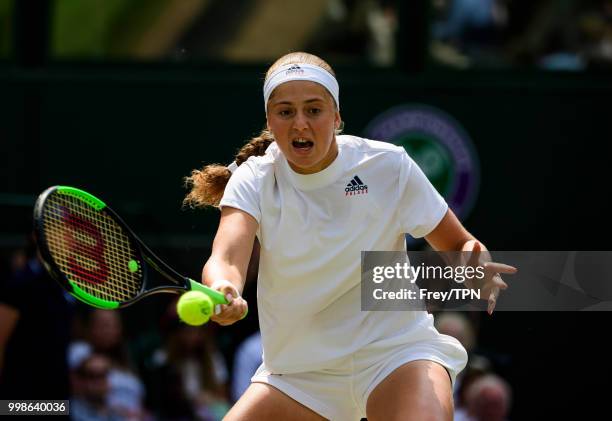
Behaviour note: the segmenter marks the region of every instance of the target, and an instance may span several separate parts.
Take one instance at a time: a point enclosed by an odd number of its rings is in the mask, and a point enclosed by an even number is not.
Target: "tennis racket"
[[[220,293],[176,272],[160,259],[138,238],[115,212],[102,201],[91,194],[77,188],[64,186],[53,186],[44,191],[37,199],[34,210],[34,228],[36,241],[40,256],[46,269],[68,292],[81,301],[91,306],[106,309],[113,309],[126,307],[149,295],[159,293],[173,293],[178,294],[193,290],[204,292],[211,298],[214,304],[227,304],[226,298]],[[149,275],[150,268],[162,275],[163,282],[154,282]]]

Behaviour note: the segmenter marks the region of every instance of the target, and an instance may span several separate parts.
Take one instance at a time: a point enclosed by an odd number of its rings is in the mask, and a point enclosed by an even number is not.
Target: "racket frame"
[[[40,259],[48,272],[66,291],[84,303],[97,308],[110,309],[124,308],[131,305],[145,297],[155,294],[162,293],[180,294],[192,290],[201,291],[210,297],[214,304],[228,304],[223,294],[189,278],[181,275],[156,256],[130,228],[116,212],[102,201],[89,193],[77,188],[59,185],[50,187],[40,194],[34,206],[34,234]],[[47,244],[44,227],[44,217],[43,212],[46,199],[55,192],[71,196],[87,203],[99,211],[104,210],[121,228],[130,239],[140,257],[139,268],[142,272],[142,283],[140,291],[131,299],[124,301],[114,301],[98,298],[86,292],[73,282],[62,272],[52,256]],[[154,286],[150,280],[149,271],[151,267],[170,283],[166,283]]]

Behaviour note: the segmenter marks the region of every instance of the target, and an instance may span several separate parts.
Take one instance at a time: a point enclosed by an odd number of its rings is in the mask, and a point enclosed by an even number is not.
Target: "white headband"
[[[339,86],[337,81],[332,74],[318,66],[300,63],[298,64],[290,64],[282,66],[271,74],[267,79],[264,85],[264,101],[266,112],[269,98],[275,88],[284,83],[297,80],[303,80],[315,82],[325,87],[335,100],[336,105],[339,111]]]

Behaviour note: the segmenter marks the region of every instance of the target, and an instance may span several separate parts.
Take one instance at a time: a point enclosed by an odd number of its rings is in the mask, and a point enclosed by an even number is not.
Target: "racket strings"
[[[116,221],[107,213],[95,209],[78,198],[55,192],[48,196],[43,212],[45,236],[51,255],[61,271],[80,288],[92,296],[109,301],[127,301],[135,297],[141,289],[143,275],[140,268],[133,272],[129,268],[129,261],[139,261],[139,255],[131,243],[130,239]]]

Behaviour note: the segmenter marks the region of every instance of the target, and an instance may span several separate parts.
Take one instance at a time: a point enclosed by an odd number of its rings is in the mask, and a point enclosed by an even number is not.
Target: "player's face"
[[[268,102],[267,117],[268,128],[273,134],[277,144],[293,170],[303,174],[310,174],[318,172],[329,166],[334,160],[338,153],[338,149],[335,137],[335,131],[340,125],[340,115],[335,106],[334,100],[324,87],[318,83],[307,81],[292,81],[280,85],[275,89]]]

